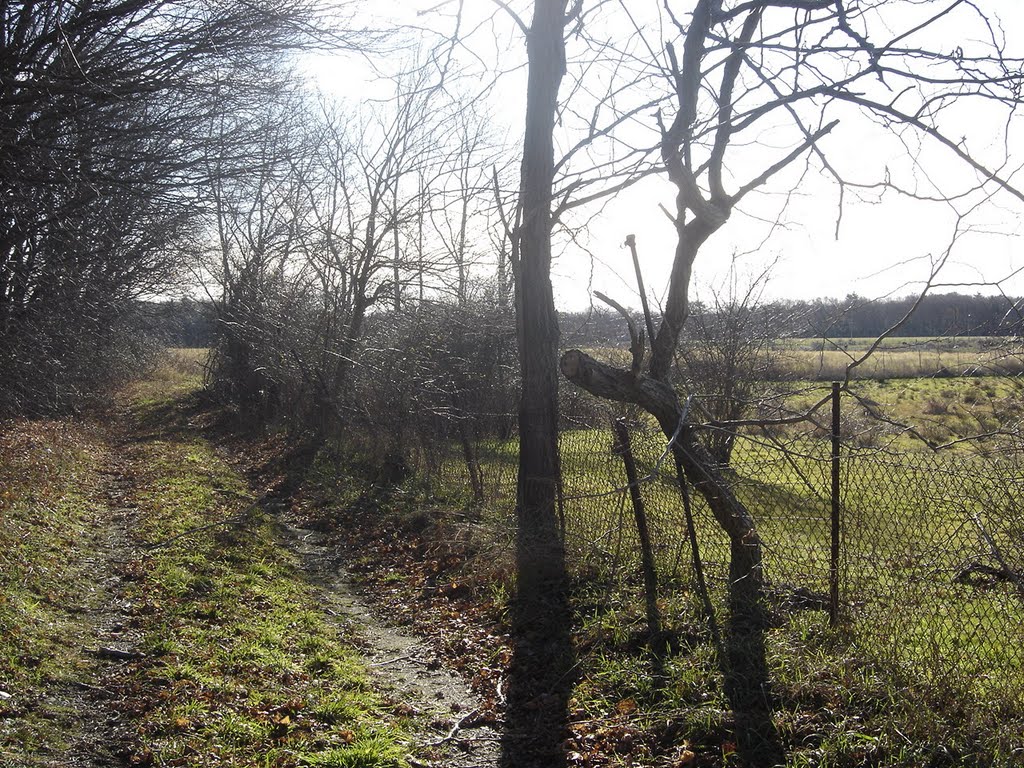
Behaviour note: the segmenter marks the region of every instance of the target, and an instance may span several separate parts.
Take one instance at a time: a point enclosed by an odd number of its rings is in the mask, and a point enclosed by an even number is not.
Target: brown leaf
[[[692,751],[684,748],[676,758],[672,768],[685,768],[694,764],[697,755]]]

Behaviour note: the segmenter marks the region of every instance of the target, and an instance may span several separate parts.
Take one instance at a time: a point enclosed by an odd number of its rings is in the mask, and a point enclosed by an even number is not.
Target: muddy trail
[[[487,720],[480,700],[458,673],[446,667],[443,656],[426,640],[385,622],[358,591],[346,570],[344,559],[329,546],[323,533],[286,524],[283,528],[285,542],[299,555],[307,573],[320,590],[324,611],[356,639],[376,682],[428,729],[415,746],[414,766],[434,765],[455,768],[489,768],[500,763],[500,734]]]
[[[61,636],[56,671],[41,675],[30,684],[0,677],[0,767],[5,768],[100,768],[166,764],[147,749],[141,718],[158,698],[179,697],[172,705],[189,708],[188,694],[147,691],[154,666],[165,662],[144,650],[143,637],[148,619],[136,596],[147,553],[144,506],[139,503],[138,477],[152,470],[148,447],[163,438],[160,430],[145,429],[122,411],[111,424],[90,428],[89,513],[71,547],[61,555],[75,590],[52,607]],[[313,588],[320,617],[356,648],[376,693],[405,724],[404,748],[407,764],[418,767],[487,768],[500,764],[499,735],[480,714],[481,704],[461,676],[449,668],[428,642],[389,624],[356,590],[342,560],[320,533],[292,526],[275,507],[263,510],[276,531],[277,546],[298,564],[298,577]],[[167,761],[167,765],[209,765],[209,755]],[[218,525],[197,535],[214,535]],[[289,719],[277,718],[275,728]]]

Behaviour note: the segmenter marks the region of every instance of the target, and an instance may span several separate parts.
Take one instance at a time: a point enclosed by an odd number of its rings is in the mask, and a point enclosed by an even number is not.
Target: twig
[[[381,667],[400,662],[400,661],[413,660],[419,663],[424,663],[415,658],[415,652],[383,661],[370,664],[369,667]]]
[[[480,714],[480,709],[474,709],[465,715],[456,723],[445,737],[426,744],[423,746],[432,747],[440,746],[451,741],[466,722]]]
[[[1010,568],[1003,556],[1001,551],[982,522],[975,513],[965,510],[974,522],[988,546],[991,554],[1001,566],[1006,577],[1013,582],[1019,593],[1024,597],[1024,580],[1017,572]]]
[[[71,681],[71,685],[77,688],[88,691],[101,694],[112,695],[112,693],[109,689],[92,685],[79,681]]]
[[[254,509],[262,504],[266,499],[269,494],[264,494],[240,512],[227,518],[211,523],[200,526],[195,526],[167,539],[158,542],[142,545],[145,550],[150,551],[164,547],[184,537],[217,527],[239,522],[251,513]]]
[[[145,654],[135,651],[128,651],[110,647],[101,646],[94,649],[86,649],[91,653],[102,658],[123,661],[136,660],[145,658]]]
[[[648,336],[652,345],[655,339],[655,332],[647,298],[637,252],[635,234],[630,234],[626,236],[625,245],[630,249],[640,297]]]
[[[632,355],[632,364],[631,369],[634,376],[639,375],[644,355],[644,332],[638,330],[635,323],[629,313],[623,306],[613,299],[598,291],[594,291],[595,297],[607,304],[618,312],[624,319],[627,324],[631,340],[630,350]]]

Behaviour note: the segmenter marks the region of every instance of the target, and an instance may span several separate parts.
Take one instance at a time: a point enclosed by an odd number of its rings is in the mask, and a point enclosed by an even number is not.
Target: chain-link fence
[[[735,435],[729,464],[719,468],[736,496],[754,517],[762,543],[769,607],[776,622],[815,611],[824,626],[833,607],[856,655],[915,685],[949,685],[1024,703],[1024,487],[1024,472],[1013,458],[983,459],[965,451],[917,452],[886,449],[854,435],[840,441],[838,486],[834,486],[831,435],[818,422],[799,429],[749,428]],[[579,576],[627,586],[642,605],[641,548],[621,450],[617,450],[609,412],[602,427],[591,411],[587,420],[562,431],[560,440],[563,481],[563,521],[570,566]],[[665,435],[635,413],[629,428],[661,598],[694,590],[693,554],[686,528],[683,497]],[[698,493],[690,492],[698,550],[717,612],[726,612],[730,549],[729,540]],[[510,516],[515,496],[517,442],[510,440],[478,440],[473,448],[488,506]],[[446,451],[424,449],[421,470],[438,488],[472,490],[465,447],[454,441]],[[838,492],[838,528],[834,530],[833,495]],[[833,574],[838,582],[838,605],[830,588]],[[845,406],[854,425],[855,404],[851,398]]]

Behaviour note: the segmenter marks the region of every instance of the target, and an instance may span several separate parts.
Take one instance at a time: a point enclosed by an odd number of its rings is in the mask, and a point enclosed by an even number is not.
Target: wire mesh
[[[853,435],[841,445],[840,615],[848,640],[859,657],[890,670],[908,683],[950,687],[1024,703],[1024,516],[1021,503],[1024,475],[1016,461],[984,459],[964,453],[918,453],[879,449]],[[734,435],[730,462],[719,468],[734,493],[754,517],[762,543],[768,597],[776,614],[784,618],[798,611],[819,611],[824,624],[829,606],[832,484],[829,435],[813,425],[801,430],[748,429]],[[570,570],[579,577],[621,584],[642,606],[640,550],[622,458],[615,453],[610,411],[595,419],[592,409],[587,419],[568,424],[560,434],[565,544]],[[682,496],[665,434],[635,413],[630,430],[662,598],[694,592],[692,556],[686,533]],[[515,496],[517,445],[514,435],[505,440],[477,439],[474,448],[485,490],[484,504],[511,517]],[[727,611],[730,545],[703,498],[691,489],[698,546],[717,611]],[[457,488],[468,499],[471,491],[465,451],[454,441],[425,445],[420,469],[438,487]]]

